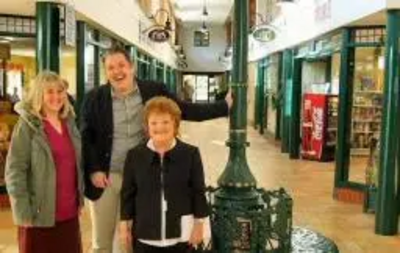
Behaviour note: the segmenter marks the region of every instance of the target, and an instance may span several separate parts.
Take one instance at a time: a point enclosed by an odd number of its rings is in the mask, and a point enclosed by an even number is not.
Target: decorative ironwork
[[[211,214],[212,231],[213,239],[213,249],[219,252],[254,252],[261,253],[290,252],[292,221],[292,198],[287,194],[283,188],[277,190],[269,191],[262,189],[257,189],[259,199],[257,205],[244,207],[231,202],[226,206],[221,206],[215,203],[215,193],[219,188],[208,187],[207,191],[209,200],[212,207]]]

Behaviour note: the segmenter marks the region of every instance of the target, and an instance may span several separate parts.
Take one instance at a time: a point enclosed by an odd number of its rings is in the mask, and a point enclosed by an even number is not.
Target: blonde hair
[[[27,92],[26,98],[24,96],[24,101],[27,107],[28,111],[39,118],[43,118],[43,98],[45,90],[51,87],[55,87],[60,88],[66,92],[66,88],[64,83],[60,76],[56,73],[51,71],[46,70],[41,72],[33,79]],[[70,115],[75,116],[75,114],[72,106],[69,102],[66,94],[64,104],[59,113],[60,118],[66,118]]]
[[[181,114],[182,114],[180,109],[176,102],[171,99],[168,98],[163,96],[156,96],[148,101],[145,105],[144,110],[144,121],[145,129],[148,130],[148,120],[151,114],[167,114],[171,116],[175,124],[175,131],[174,135],[177,136],[179,135],[179,130],[181,118]]]

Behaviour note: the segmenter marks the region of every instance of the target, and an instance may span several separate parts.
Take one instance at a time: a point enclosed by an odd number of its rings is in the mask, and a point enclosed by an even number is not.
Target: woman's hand
[[[28,228],[33,227],[32,222],[24,222],[21,226],[21,227]]]
[[[120,221],[119,226],[119,237],[121,242],[124,246],[128,248],[132,246],[132,221],[131,221],[125,220],[127,221]]]
[[[191,236],[188,243],[194,247],[195,247],[203,241],[203,234],[204,226],[203,221],[195,220],[191,235]]]

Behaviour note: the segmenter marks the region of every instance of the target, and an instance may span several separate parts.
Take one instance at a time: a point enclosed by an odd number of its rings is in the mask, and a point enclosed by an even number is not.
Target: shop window
[[[386,32],[385,28],[366,28],[362,29],[357,29],[353,30],[352,35],[352,41],[356,43],[381,43],[385,40]]]
[[[353,102],[352,111],[351,134],[351,153],[350,176],[350,181],[354,182],[365,183],[365,170],[368,163],[368,157],[370,154],[370,147],[375,141],[379,139],[383,105],[384,69],[383,63],[384,61],[384,51],[383,47],[369,47],[365,48],[355,48],[355,55],[354,71],[353,84]]]
[[[0,32],[10,33],[14,33],[35,34],[35,19],[28,17],[22,17],[6,16],[2,16],[4,17],[0,17]]]
[[[209,31],[194,31],[194,46],[197,47],[208,47],[210,42],[210,35]]]
[[[84,89],[86,93],[95,87],[95,73],[94,58],[95,48],[94,50],[94,45],[88,44],[87,43],[85,50],[85,62],[86,66],[85,71],[85,85]]]

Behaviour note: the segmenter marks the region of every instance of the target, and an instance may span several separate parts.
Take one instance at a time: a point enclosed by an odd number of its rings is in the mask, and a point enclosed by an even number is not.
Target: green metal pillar
[[[37,71],[46,70],[50,70],[59,73],[60,63],[60,12],[58,4],[53,2],[36,2],[36,55]]]
[[[276,119],[275,136],[275,140],[279,140],[281,139],[282,127],[282,108],[283,108],[281,100],[282,100],[283,87],[282,76],[283,71],[282,70],[282,63],[281,65],[282,59],[282,52],[278,52],[278,82],[277,91],[274,102],[276,107]]]
[[[298,159],[300,155],[300,121],[301,105],[302,85],[301,81],[302,63],[302,59],[296,58],[293,61],[293,80],[291,97],[292,99],[290,106],[291,106],[290,127],[289,140],[289,157],[292,159]]]
[[[384,99],[384,103],[380,143],[380,158],[378,182],[378,194],[376,210],[376,220],[375,233],[383,235],[393,235],[398,233],[398,215],[397,196],[396,198],[397,190],[396,173],[399,173],[399,164],[396,160],[399,147],[399,134],[398,127],[400,123],[400,104],[399,83],[400,73],[399,69],[400,53],[399,49],[400,29],[400,10],[389,10],[387,13],[387,31],[385,57],[385,76]]]
[[[75,105],[75,112],[79,113],[85,92],[86,72],[87,68],[85,62],[85,54],[87,42],[87,38],[86,34],[87,32],[87,28],[86,24],[82,21],[77,21],[77,32],[76,55],[77,58],[76,63],[76,67],[77,71],[76,75],[77,81],[76,79],[77,89],[77,97]]]
[[[261,94],[261,89],[264,85],[264,58],[257,63],[257,81],[255,91],[255,95],[254,122],[254,128],[257,129],[257,127],[260,127],[261,121],[260,122],[261,116],[261,99],[260,92]]]
[[[234,100],[230,112],[229,139],[227,143],[229,150],[228,162],[222,174],[218,180],[218,189],[212,189],[210,198],[212,202],[211,211],[213,242],[213,251],[220,253],[245,252],[251,253],[266,252],[267,247],[275,248],[274,252],[290,252],[291,241],[292,201],[282,188],[276,193],[285,195],[281,202],[263,189],[257,189],[257,183],[249,168],[246,157],[247,137],[247,103],[248,75],[247,71],[248,59],[249,0],[234,0],[233,28],[233,58],[232,79],[230,86]],[[281,208],[282,215],[273,212]],[[277,205],[273,207],[272,198]]]
[[[173,94],[177,94],[177,83],[176,70],[171,68],[170,71],[170,81],[172,89]]]
[[[267,124],[268,116],[268,99],[267,95],[265,91],[267,85],[266,80],[268,80],[267,70],[269,66],[268,62],[268,58],[266,58],[265,60],[264,58],[263,70],[262,68],[263,74],[261,84],[259,92],[259,102],[260,106],[259,115],[259,122],[260,120],[259,127],[259,132],[262,136],[264,134],[264,130]]]
[[[247,76],[248,28],[249,5],[248,1],[239,0],[235,0],[234,15],[234,27],[236,36],[233,47],[233,58],[232,81],[230,85],[233,93],[234,101],[233,105],[230,111],[230,131],[228,145],[230,149],[229,160],[225,170],[219,179],[218,184],[224,188],[222,192],[225,193],[233,189],[234,191],[239,190],[246,189],[246,193],[252,187],[256,187],[256,181],[249,168],[247,162],[245,151],[247,145],[247,134],[246,130],[247,122]],[[227,196],[232,198],[232,195]]]
[[[153,59],[150,60],[150,80],[155,81],[157,81],[157,60],[153,58]]]
[[[235,0],[234,7],[234,23],[233,27],[235,36],[233,46],[233,63],[231,87],[234,99],[233,105],[230,111],[230,129],[229,138],[227,145],[229,148],[229,159],[224,171],[218,180],[218,184],[220,188],[215,195],[215,204],[218,208],[216,216],[223,220],[225,216],[224,210],[229,210],[229,215],[234,220],[240,210],[245,210],[253,206],[257,206],[258,200],[258,196],[255,189],[256,185],[256,181],[249,168],[246,157],[247,137],[246,127],[247,125],[247,90],[248,86],[247,81],[247,57],[248,51],[249,1]],[[218,252],[232,252],[235,248],[233,241],[226,242],[221,237],[216,239],[216,245],[231,245],[222,249],[218,247]]]
[[[127,50],[127,51],[134,66],[135,73],[138,78],[141,78],[139,74],[138,57],[137,47],[136,47],[133,45],[129,45],[124,48]]]
[[[283,97],[283,106],[282,127],[282,131],[281,135],[282,139],[281,146],[281,152],[286,153],[289,151],[289,143],[290,123],[291,111],[292,91],[293,59],[293,50],[289,49],[284,51],[282,64],[283,66],[283,82],[284,90],[282,95]]]
[[[163,64],[162,79],[164,84],[165,83],[167,86],[169,91],[172,91],[169,79],[168,78],[168,72],[169,70],[167,65],[165,64]]]
[[[337,144],[336,148],[335,180],[334,184],[335,188],[342,187],[343,183],[348,181],[349,175],[351,132],[351,115],[352,103],[353,87],[352,80],[354,69],[354,48],[349,46],[351,38],[351,30],[347,28],[342,30],[342,44],[340,62],[339,96],[338,121],[338,129]]]

